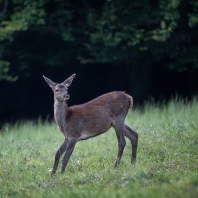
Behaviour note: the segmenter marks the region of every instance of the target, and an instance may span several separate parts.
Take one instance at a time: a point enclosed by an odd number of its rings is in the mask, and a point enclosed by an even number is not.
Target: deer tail
[[[129,104],[129,110],[132,109],[133,105],[133,100],[132,96],[131,96],[124,91],[123,93],[127,96]]]

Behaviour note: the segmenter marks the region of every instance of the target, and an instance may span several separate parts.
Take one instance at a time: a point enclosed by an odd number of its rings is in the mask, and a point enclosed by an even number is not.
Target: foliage
[[[12,3],[12,11],[10,15],[6,17],[5,15],[5,19],[1,21],[0,34],[0,41],[5,40],[10,39],[8,40],[13,40],[13,34],[19,31],[24,31],[28,29],[31,25],[43,25],[45,22],[43,17],[45,16],[45,12],[43,6],[44,1],[40,0],[33,1],[29,0],[24,1],[22,0],[13,0]],[[5,12],[4,15],[6,14]]]
[[[197,9],[197,4],[194,0],[188,3],[185,1],[179,0],[139,1],[131,1],[126,0],[122,1],[105,1],[105,3],[101,14],[95,14],[90,12],[88,16],[88,21],[91,31],[89,30],[90,42],[85,45],[90,49],[90,53],[97,61],[108,62],[122,62],[129,63],[141,59],[145,56],[155,60],[166,60],[171,68],[175,68],[179,70],[188,69],[187,67],[198,68],[197,56],[198,52],[197,43],[198,34],[197,23],[198,18]]]
[[[6,0],[4,1],[0,1],[0,4],[5,4],[4,6],[4,10],[1,12],[0,17],[0,47],[1,45],[0,54],[0,80],[9,80],[11,81],[16,80],[16,77],[13,77],[8,74],[9,68],[9,64],[10,66],[9,60],[5,60],[5,55],[6,47],[9,47],[8,43],[13,41],[15,38],[16,33],[21,32],[28,30],[32,25],[37,26],[42,25],[46,22],[44,20],[45,12],[43,6],[44,2],[42,0],[38,0],[34,1],[28,0],[24,1],[20,0],[13,0],[11,6],[7,8],[8,1]]]
[[[15,77],[15,78],[7,74],[9,70],[9,62],[5,61],[0,61],[0,79],[2,80],[13,81],[17,80],[17,77]]]
[[[146,57],[153,61],[162,61],[166,60],[168,67],[180,70],[190,70],[198,68],[198,62],[197,58],[198,50],[197,44],[198,32],[198,4],[196,0],[187,1],[183,0],[152,0],[148,1],[144,0],[133,1],[125,0],[121,1],[117,0],[96,0],[98,1],[84,0],[75,1],[67,0],[28,0],[24,1],[20,0],[15,0],[11,1],[5,0],[1,0],[0,4],[3,9],[0,14],[0,39],[1,53],[0,58],[1,62],[10,62],[15,58],[19,65],[24,63],[27,65],[31,64],[28,57],[22,61],[13,55],[10,51],[16,48],[16,44],[22,35],[28,40],[29,34],[42,35],[47,42],[53,44],[53,40],[47,40],[49,35],[59,38],[62,38],[62,42],[65,43],[65,49],[70,48],[67,53],[69,57],[75,57],[82,63],[95,63],[97,62],[119,64],[130,64],[141,60]],[[49,57],[43,55],[41,64],[43,64],[48,60],[53,65],[62,64],[65,60],[63,57],[56,59],[54,53],[45,47]],[[32,53],[36,56],[35,51],[38,47],[30,40],[27,47],[22,41],[20,44],[20,49],[23,54]],[[0,72],[0,80],[5,78],[7,72]],[[57,52],[61,53],[62,49],[57,48]],[[10,64],[11,69],[17,66]]]
[[[2,129],[0,135],[0,197],[97,197],[159,197],[194,198],[198,196],[198,161],[197,156],[198,142],[198,124],[197,119],[198,103],[198,99],[195,98],[190,102],[180,99],[171,100],[168,104],[164,103],[160,105],[153,103],[147,103],[143,110],[137,109],[133,110],[129,115],[126,122],[135,130],[139,133],[139,143],[137,161],[135,165],[130,165],[131,149],[130,143],[127,139],[127,144],[120,164],[117,168],[113,169],[114,160],[117,150],[117,142],[115,133],[111,130],[107,133],[92,139],[84,141],[78,143],[70,160],[65,173],[63,175],[58,172],[55,178],[50,178],[50,171],[53,164],[54,156],[56,150],[61,144],[63,137],[54,123],[49,123],[38,120],[38,122],[28,122],[11,125],[7,124]]]

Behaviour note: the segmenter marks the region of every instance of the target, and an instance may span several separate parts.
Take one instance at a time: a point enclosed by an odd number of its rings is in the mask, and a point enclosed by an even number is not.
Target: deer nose
[[[67,101],[70,97],[69,94],[65,94],[64,97]]]

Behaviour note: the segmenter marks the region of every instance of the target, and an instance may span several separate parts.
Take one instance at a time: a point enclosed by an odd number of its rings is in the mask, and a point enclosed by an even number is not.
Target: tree
[[[12,42],[13,42],[15,38],[17,33],[21,33],[28,30],[33,26],[45,25],[44,15],[45,17],[44,5],[44,1],[40,0],[33,1],[29,0],[24,1],[22,0],[13,0],[9,6],[8,1],[9,0],[1,0],[0,5],[2,5],[3,9],[0,14],[0,68],[0,80],[7,80],[12,81],[17,79],[17,77],[12,77],[9,73],[8,75],[10,62],[6,58],[5,56],[7,52],[6,47],[9,47]]]
[[[126,0],[121,1],[117,0],[30,0],[12,0],[8,5],[8,0],[0,0],[0,5],[3,8],[0,15],[0,79],[13,80],[12,69],[15,61],[10,61],[14,59],[19,63],[18,67],[28,66],[35,51],[33,48],[35,45],[28,39],[28,45],[19,42],[22,36],[27,39],[32,34],[49,40],[43,44],[55,41],[49,39],[49,35],[54,38],[62,40],[63,44],[57,47],[57,54],[47,48],[46,52],[39,54],[39,59],[43,63],[54,65],[61,64],[61,61],[65,60],[65,56],[61,56],[63,49],[67,47],[67,59],[71,57],[76,58],[82,63],[98,63],[96,62],[119,64],[126,64],[130,65],[146,57],[152,61],[166,61],[168,67],[180,71],[198,69],[198,2],[195,0],[185,1],[187,0],[138,0],[134,1]],[[16,44],[20,45],[20,58],[10,51]],[[9,66],[11,69],[9,74]]]
[[[149,1],[143,0],[139,1],[117,0],[112,1],[105,1],[101,14],[89,12],[88,17],[89,41],[84,45],[89,49],[91,60],[106,62],[120,62],[129,63],[131,59],[134,61],[146,56],[155,60],[161,60],[166,59],[170,68],[181,70],[192,68],[198,68],[198,49],[197,45],[198,41],[198,5],[197,1],[167,0],[154,0]]]

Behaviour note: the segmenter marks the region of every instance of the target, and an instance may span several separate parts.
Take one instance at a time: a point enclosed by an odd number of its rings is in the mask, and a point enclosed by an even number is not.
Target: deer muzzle
[[[69,94],[65,94],[64,96],[64,100],[69,100],[70,97]]]

